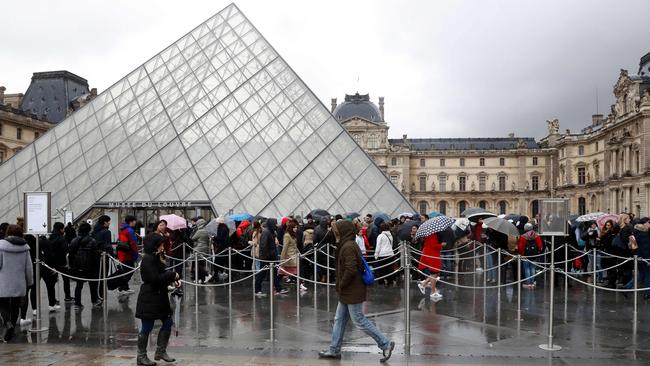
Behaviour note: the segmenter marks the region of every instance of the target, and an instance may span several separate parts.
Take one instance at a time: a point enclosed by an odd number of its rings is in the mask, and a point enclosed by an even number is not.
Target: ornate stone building
[[[513,134],[500,138],[416,138],[388,139],[388,126],[384,118],[384,98],[380,97],[376,106],[367,95],[347,95],[340,105],[332,98],[332,113],[420,212],[438,211],[455,217],[467,207],[484,207],[496,213],[520,213],[533,216],[539,211],[539,199],[550,197],[565,197],[570,199],[570,210],[574,213],[604,211],[648,214],[650,207],[650,54],[642,57],[638,74],[630,75],[623,69],[613,90],[616,101],[609,116],[593,115],[591,124],[577,133],[559,133],[560,125],[557,119],[547,121],[548,135],[539,141],[529,137],[518,137]]]

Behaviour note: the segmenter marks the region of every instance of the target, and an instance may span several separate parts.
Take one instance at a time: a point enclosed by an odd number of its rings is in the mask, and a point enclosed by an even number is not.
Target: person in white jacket
[[[376,273],[378,278],[384,277],[393,272],[392,265],[389,265],[394,257],[393,246],[393,238],[387,223],[382,223],[380,226],[381,233],[378,235],[374,254],[375,260],[377,260],[375,268],[377,268]],[[389,276],[381,279],[380,282],[384,282],[388,286],[393,280],[393,276]]]

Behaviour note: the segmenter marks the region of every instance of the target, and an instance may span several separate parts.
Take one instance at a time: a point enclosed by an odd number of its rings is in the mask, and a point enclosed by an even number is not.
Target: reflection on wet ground
[[[547,341],[549,292],[541,278],[537,290],[521,289],[521,302],[518,301],[516,286],[488,290],[456,289],[446,285],[440,286],[445,299],[436,303],[422,296],[415,285],[411,286],[410,300],[411,318],[411,348],[408,356],[405,347],[404,292],[402,288],[378,286],[371,288],[365,311],[374,322],[397,343],[396,352],[390,364],[518,365],[522,364],[539,365],[605,365],[617,360],[629,365],[646,365],[650,363],[650,344],[649,305],[639,296],[638,312],[635,319],[632,297],[626,298],[620,293],[597,292],[594,306],[593,290],[580,285],[556,288],[554,341],[564,349],[551,354],[537,347]],[[230,364],[317,365],[337,362],[316,360],[316,351],[328,347],[336,301],[335,290],[319,286],[315,297],[313,287],[297,301],[295,287],[289,294],[275,297],[273,320],[270,315],[270,299],[253,297],[251,280],[232,286],[232,297],[228,287],[198,288],[198,312],[195,306],[196,290],[189,286],[181,306],[177,337],[172,337],[170,351],[183,365]],[[134,316],[137,293],[119,302],[116,293],[109,292],[106,316],[103,309],[93,309],[89,304],[79,313],[67,305],[57,313],[44,314],[43,325],[49,330],[39,333],[21,332],[11,343],[0,346],[0,364],[80,364],[133,364],[138,323]],[[380,353],[370,338],[350,325],[346,337],[342,364],[376,364]],[[463,282],[472,286],[472,278]],[[517,320],[521,303],[521,320]],[[483,281],[476,276],[477,285]],[[89,302],[86,290],[84,301]]]

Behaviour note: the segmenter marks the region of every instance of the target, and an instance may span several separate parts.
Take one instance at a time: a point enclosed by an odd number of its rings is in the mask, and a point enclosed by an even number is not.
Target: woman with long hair
[[[423,295],[426,294],[426,287],[431,287],[431,300],[438,301],[442,299],[442,295],[436,288],[436,283],[439,277],[441,266],[441,251],[443,247],[442,243],[439,242],[438,234],[433,234],[425,238],[422,253],[420,260],[419,269],[428,276],[426,279],[418,283],[418,286]]]

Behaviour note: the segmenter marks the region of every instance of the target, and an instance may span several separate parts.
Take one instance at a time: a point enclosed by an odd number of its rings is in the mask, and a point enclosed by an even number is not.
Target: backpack
[[[83,272],[92,268],[96,263],[99,257],[96,246],[95,240],[91,238],[89,241],[85,241],[78,239],[74,239],[81,241],[72,261],[72,268],[79,272]]]
[[[526,242],[524,249],[524,255],[527,256],[532,256],[540,254],[540,252],[535,239],[528,239]]]

